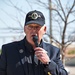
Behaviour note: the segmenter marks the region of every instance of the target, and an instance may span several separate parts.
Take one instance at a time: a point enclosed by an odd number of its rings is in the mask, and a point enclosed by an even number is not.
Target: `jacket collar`
[[[26,36],[22,41],[21,39],[21,42],[19,46],[21,47],[19,48],[27,51],[31,52],[32,52],[33,48],[30,43],[28,43],[27,39],[26,41]],[[48,50],[50,50],[48,46],[50,45],[48,44],[42,40],[40,46],[40,47],[44,48],[48,53],[50,51]],[[26,49],[27,47],[27,50]],[[49,55],[50,54],[48,54],[48,55]]]
[[[49,44],[43,41],[43,50],[44,48],[47,52],[48,56],[50,56],[50,50],[49,46],[51,46]]]

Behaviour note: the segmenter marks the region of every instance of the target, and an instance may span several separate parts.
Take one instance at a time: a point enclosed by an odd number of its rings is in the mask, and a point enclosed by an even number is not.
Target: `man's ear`
[[[45,25],[44,27],[44,33],[46,33],[46,29],[47,29]]]

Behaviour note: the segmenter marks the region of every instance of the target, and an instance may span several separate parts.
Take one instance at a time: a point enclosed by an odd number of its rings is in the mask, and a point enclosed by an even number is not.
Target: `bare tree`
[[[1,11],[7,15],[7,16],[18,24],[18,27],[14,27],[10,25],[12,24],[8,25],[8,23],[7,23],[2,19],[0,17],[0,21],[5,25],[5,28],[0,28],[0,30],[6,30],[4,29],[9,30],[9,33],[11,30],[12,34],[14,30],[16,34],[19,30],[20,33],[23,33],[23,25],[20,20],[18,16],[17,15],[18,14],[23,18],[24,18],[24,16],[26,13],[26,11],[21,8],[24,6],[20,6],[19,8],[17,1],[15,4],[12,0],[6,0],[8,1],[3,1],[3,3],[9,7],[10,7],[16,11],[17,13],[17,14],[15,12],[16,15],[10,13],[7,11],[3,9],[0,9]],[[26,1],[30,7],[32,9],[31,7],[33,6],[31,6],[30,6],[27,0]]]
[[[48,5],[44,4],[41,0],[36,0],[39,2],[44,6],[51,11],[52,11],[51,14],[52,12],[52,16],[49,17],[52,17],[52,32],[57,32],[58,34],[59,36],[60,34],[60,40],[57,39],[55,33],[52,33],[51,38],[52,36],[52,42],[59,46],[59,47],[61,51],[62,58],[62,62],[64,63],[65,53],[66,48],[71,44],[75,41],[74,40],[70,40],[68,39],[71,35],[75,28],[74,26],[75,20],[75,0],[72,0],[71,2],[67,0],[66,1],[66,2],[67,3],[63,4],[62,0],[49,0],[49,1]],[[70,32],[70,27],[69,27],[71,24],[71,29],[72,29]],[[48,36],[51,36],[49,35],[51,34],[47,33]],[[53,3],[50,3],[51,2]]]
[[[55,12],[54,17],[55,17],[55,15],[58,17],[57,19],[52,19],[55,20],[58,24],[60,28],[61,31],[59,32],[61,34],[60,36],[61,36],[61,42],[58,41],[59,44],[60,44],[61,55],[62,54],[62,60],[64,63],[65,51],[67,46],[71,44],[73,41],[69,41],[68,38],[66,39],[66,37],[70,36],[71,34],[68,33],[69,35],[66,35],[67,29],[69,28],[68,26],[72,23],[73,24],[73,22],[75,22],[75,18],[72,19],[70,20],[69,19],[72,15],[75,14],[75,0],[73,0],[73,2],[71,3],[71,5],[68,5],[69,3],[68,1],[67,4],[65,5],[65,7],[62,4],[61,0],[55,0],[56,6],[58,7],[56,9],[52,9]],[[72,28],[72,29],[75,30]],[[61,26],[61,25],[63,25]],[[64,26],[62,27],[62,26]],[[61,29],[61,28],[63,28]],[[66,9],[65,8],[66,8]],[[61,33],[60,32],[61,32]],[[56,42],[57,42],[57,41]]]
[[[73,42],[75,41],[73,40],[68,40],[68,39],[72,33],[73,30],[74,32],[74,28],[73,26],[71,32],[68,32],[68,31],[70,27],[69,26],[74,24],[75,22],[75,0],[72,0],[70,4],[70,1],[69,0],[65,0],[67,1],[64,6],[64,4],[63,4],[62,0],[53,0],[49,0],[48,3],[46,3],[41,0],[36,0],[35,4],[37,4],[41,7],[45,7],[44,8],[49,10],[52,11],[52,16],[49,17],[52,17],[52,33],[51,38],[52,36],[52,42],[58,45],[61,51],[62,58],[62,62],[64,63],[65,53],[66,48]],[[10,4],[6,3],[8,6],[12,6],[13,7],[18,11],[19,11],[20,15],[25,14],[26,14],[25,11],[18,7],[16,6],[18,5],[14,5],[12,1],[11,3],[11,0],[9,0]],[[18,22],[21,28],[22,28],[22,26],[20,22],[17,17],[15,17],[17,22]],[[26,0],[29,5],[31,8],[32,11],[31,1],[30,3],[28,0]],[[56,32],[57,32],[60,38],[59,39],[55,36],[57,36]],[[51,1],[52,3],[52,7],[50,7],[50,3],[49,2]],[[49,32],[47,34],[50,38],[50,32]],[[10,14],[8,14],[4,11],[8,16]],[[11,29],[13,29],[12,27]]]

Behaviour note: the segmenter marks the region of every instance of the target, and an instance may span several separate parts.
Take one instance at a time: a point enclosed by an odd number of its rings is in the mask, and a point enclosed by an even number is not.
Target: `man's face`
[[[33,45],[34,45],[33,39],[32,41],[34,35],[38,36],[38,42],[40,43],[41,40],[43,36],[44,33],[45,35],[46,30],[46,26],[41,26],[37,24],[30,24],[24,27],[24,31],[26,34],[26,38],[29,43]]]

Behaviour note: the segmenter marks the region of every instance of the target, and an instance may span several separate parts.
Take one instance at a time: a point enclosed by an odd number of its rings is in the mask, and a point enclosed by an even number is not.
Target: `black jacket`
[[[47,51],[49,56],[51,60],[50,64],[48,66],[44,66],[39,60],[38,63],[35,63],[35,57],[32,46],[27,42],[25,38],[23,40],[7,44],[2,46],[2,52],[0,62],[0,75],[48,75],[46,74],[51,75],[67,75],[67,73],[63,66],[61,61],[60,58],[60,51],[59,49],[55,47],[50,44],[43,42],[42,43],[43,48]]]

